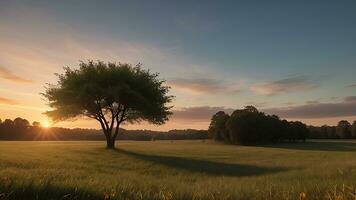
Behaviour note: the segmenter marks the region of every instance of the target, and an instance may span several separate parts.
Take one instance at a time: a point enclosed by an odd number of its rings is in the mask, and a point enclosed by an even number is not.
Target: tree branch
[[[100,109],[99,113],[100,117],[103,121],[107,130],[109,130],[109,126],[107,121],[101,109]]]
[[[106,137],[107,139],[108,137],[107,131],[102,119],[100,119],[102,118],[98,116],[94,118],[96,119],[96,120],[100,122],[101,126]]]
[[[114,112],[112,108],[109,109],[111,113],[111,118],[110,131],[112,131],[114,124],[115,119],[115,115]]]
[[[98,98],[94,104],[97,106],[98,112],[98,116],[101,121],[102,124],[103,122],[103,126],[104,124],[106,128],[103,130],[107,130],[105,131],[109,130],[109,126],[104,114],[102,111],[102,108],[100,104],[100,100]]]
[[[110,131],[112,131],[112,129],[113,129],[116,118],[118,118],[119,115],[121,111],[122,111],[120,107],[121,107],[121,104],[119,104],[117,109],[115,113],[114,110],[113,105],[112,108],[109,109],[111,113],[112,118],[111,120]]]
[[[118,134],[120,125],[124,120],[125,114],[126,114],[126,110],[127,110],[125,106],[124,107],[121,114],[120,121],[118,116],[117,114],[116,121],[116,127],[115,132],[112,138],[112,139],[116,139],[116,138]]]

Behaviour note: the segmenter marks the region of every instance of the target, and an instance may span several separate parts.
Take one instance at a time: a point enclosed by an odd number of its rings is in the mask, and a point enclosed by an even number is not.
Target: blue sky
[[[178,113],[164,129],[168,127],[189,128],[207,128],[208,118],[198,117],[204,113],[212,113],[219,109],[229,110],[252,104],[263,110],[284,114],[288,118],[301,120],[312,124],[335,123],[342,118],[355,120],[356,112],[342,112],[336,116],[330,113],[320,116],[286,114],[280,110],[288,109],[291,113],[310,105],[319,112],[318,108],[328,105],[339,106],[356,95],[356,43],[356,1],[344,1],[0,1],[0,76],[2,72],[0,97],[12,101],[3,101],[0,106],[1,118],[26,115],[29,119],[44,121],[41,111],[48,109],[37,93],[42,92],[44,83],[56,81],[53,73],[60,72],[63,66],[77,66],[79,60],[97,59],[135,63],[142,62],[144,66],[159,73],[172,87],[172,94],[176,96],[174,106]],[[26,99],[21,105],[13,104],[9,107],[8,102],[19,102],[23,100],[24,93],[34,97]],[[63,124],[67,126],[90,126],[89,122]],[[10,73],[15,76],[29,81],[16,81],[8,78]],[[142,125],[137,127],[159,129],[161,128]],[[194,119],[188,118],[199,112]]]

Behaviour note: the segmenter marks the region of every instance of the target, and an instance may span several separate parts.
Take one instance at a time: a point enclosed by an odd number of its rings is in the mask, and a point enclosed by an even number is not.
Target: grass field
[[[0,142],[0,199],[155,199],[167,200],[172,199],[331,199],[356,199],[356,141],[310,141],[306,143],[297,143],[255,147],[226,145],[205,141],[154,141],[144,142],[118,141],[118,150],[106,150],[104,142],[81,142]]]

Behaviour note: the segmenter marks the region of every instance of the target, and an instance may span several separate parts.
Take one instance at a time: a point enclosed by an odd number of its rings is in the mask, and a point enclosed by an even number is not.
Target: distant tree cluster
[[[281,120],[277,115],[267,115],[262,112],[259,112],[254,106],[247,106],[243,109],[236,110],[230,115],[222,111],[218,112],[212,117],[208,132],[210,138],[215,140],[233,144],[258,144],[279,142],[288,140],[289,141],[305,140],[308,136],[309,131],[306,125],[299,121],[293,122],[289,122],[285,120]]]
[[[356,121],[353,122],[353,124],[345,120],[342,120],[338,122],[337,126],[332,126],[324,125],[319,127],[317,126],[309,126],[310,134],[310,138],[319,139],[356,139]]]
[[[73,129],[57,127],[46,128],[42,127],[39,122],[33,122],[31,125],[28,120],[19,117],[13,120],[9,119],[2,121],[0,118],[0,140],[105,140],[101,130],[93,129],[83,129],[77,128]],[[141,141],[160,140],[175,140],[198,139],[206,139],[208,138],[206,130],[196,130],[192,129],[180,130],[171,130],[166,132],[162,131],[140,130],[129,130],[121,129],[119,134],[116,140],[137,140]]]
[[[10,140],[19,138],[22,139],[29,138],[32,134],[32,133],[36,132],[37,126],[39,124],[38,122],[34,122],[32,127],[30,124],[28,120],[18,117],[13,120],[9,119],[7,119],[3,121],[0,119],[0,138],[5,138]]]

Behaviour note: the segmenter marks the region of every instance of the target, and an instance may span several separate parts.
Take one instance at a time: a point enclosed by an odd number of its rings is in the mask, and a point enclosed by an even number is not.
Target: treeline
[[[290,141],[305,140],[306,138],[317,139],[356,139],[356,121],[352,123],[342,119],[336,126],[307,126],[301,122],[291,122],[281,119],[275,115],[267,115],[259,111],[252,106],[248,106],[243,109],[234,111],[230,116],[222,111],[217,112],[212,118],[208,131],[204,130],[196,130],[192,129],[163,131],[139,130],[129,130],[121,129],[117,140],[136,140],[140,141],[159,140],[175,140],[198,139],[204,139],[211,138],[218,141],[235,144],[248,144],[271,143],[286,141]],[[38,121],[30,124],[28,120],[19,117],[13,120],[7,119],[3,121],[0,118],[0,140],[105,140],[101,130],[76,128],[72,129],[59,127],[43,128]]]
[[[316,126],[309,126],[309,128],[310,132],[309,137],[315,139],[356,139],[356,121],[354,121],[352,125],[348,121],[344,120],[342,120],[338,122],[337,126],[332,126],[324,125],[320,127]]]
[[[233,144],[257,144],[272,143],[284,141],[291,141],[304,140],[308,137],[309,131],[307,127],[304,123],[298,121],[294,122],[290,122],[285,120],[281,120],[277,115],[267,115],[263,112],[259,112],[254,106],[247,106],[243,109],[236,110],[230,115],[222,111],[218,112],[212,117],[208,132],[210,138],[215,140]]]
[[[56,127],[46,128],[42,127],[39,122],[33,122],[31,125],[28,120],[19,117],[13,120],[9,119],[2,121],[0,119],[0,140],[106,140],[101,130],[93,129],[83,129],[77,128],[73,129]],[[196,130],[192,129],[182,130],[172,130],[165,132],[161,131],[139,130],[129,130],[121,129],[117,140],[142,140],[146,141],[151,140],[174,140],[197,139],[206,139],[208,138],[206,130]]]

